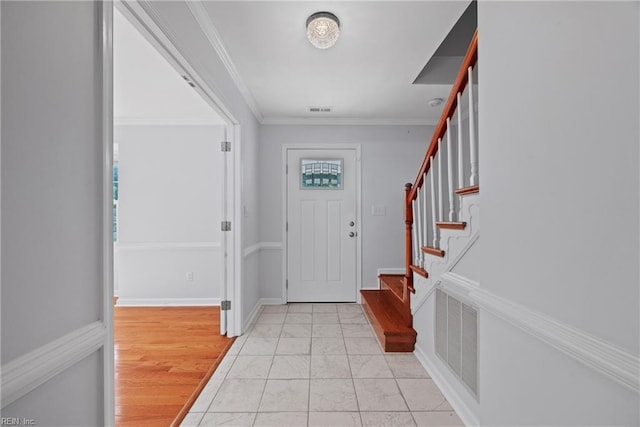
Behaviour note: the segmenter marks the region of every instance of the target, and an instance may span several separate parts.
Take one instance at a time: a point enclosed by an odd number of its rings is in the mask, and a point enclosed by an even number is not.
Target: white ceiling
[[[469,1],[446,1],[396,1],[392,2],[370,1],[210,1],[202,3],[212,27],[204,30],[218,35],[240,77],[255,102],[264,123],[331,122],[400,123],[435,124],[443,107],[428,107],[428,100],[437,97],[447,99],[451,85],[412,84],[467,6]],[[341,34],[335,46],[326,50],[315,49],[306,38],[305,22],[308,16],[317,11],[329,11],[337,15],[341,23]],[[308,108],[317,106],[333,108],[331,113],[309,113]]]
[[[114,15],[114,120],[115,124],[220,124],[224,123],[215,112],[200,96],[133,26],[116,8]]]

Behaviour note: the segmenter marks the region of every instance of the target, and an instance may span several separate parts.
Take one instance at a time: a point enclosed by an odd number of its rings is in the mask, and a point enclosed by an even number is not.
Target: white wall
[[[223,179],[220,141],[224,139],[224,129],[219,126],[116,126],[113,139],[119,146],[120,182],[118,212],[118,241],[115,246],[119,304],[125,305],[140,304],[211,304],[219,301],[222,272],[221,236],[220,227],[222,207],[221,191]],[[187,280],[187,273],[192,273],[194,280]]]
[[[301,125],[263,125],[260,134],[260,220],[261,242],[282,242],[282,144],[361,143],[362,165],[362,207],[363,217],[361,221],[362,247],[363,287],[374,288],[378,286],[377,269],[384,267],[404,268],[404,184],[413,181],[426,151],[433,128],[426,126],[323,126]],[[266,298],[282,298],[282,250],[261,250],[261,297]],[[386,207],[386,216],[372,216],[373,205]]]
[[[639,185],[638,142],[639,92],[639,3],[633,2],[482,2],[478,6],[480,75],[479,112],[482,216],[483,228],[481,286],[486,291],[585,332],[602,343],[624,350],[637,358],[639,350]],[[611,425],[615,424],[636,425],[640,422],[637,392],[628,389],[487,312],[480,311],[480,422],[487,425]]]
[[[2,297],[1,316],[3,417],[30,417],[38,425],[83,426],[104,424],[105,359],[110,358],[100,348],[108,348],[103,299],[103,272],[110,267],[103,265],[102,218],[102,143],[100,111],[100,33],[98,14],[101,4],[96,2],[1,2],[2,67],[1,74],[2,147],[1,186],[2,212]],[[93,336],[75,339],[53,352],[47,351],[47,343],[60,344],[59,338],[93,325]],[[9,395],[18,400],[6,402]],[[15,381],[6,381],[11,374]]]

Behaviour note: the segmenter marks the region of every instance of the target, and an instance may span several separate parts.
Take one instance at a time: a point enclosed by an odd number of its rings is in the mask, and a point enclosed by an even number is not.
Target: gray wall
[[[639,162],[639,2],[479,2],[480,72],[479,116],[483,230],[481,284],[489,292],[543,314],[637,356],[639,351]],[[639,419],[638,395],[492,315],[482,312],[480,320],[481,423],[488,425],[614,425],[638,425]]]
[[[2,366],[21,357],[65,335],[101,319],[103,283],[102,219],[102,147],[99,117],[100,63],[97,50],[100,33],[97,10],[102,5],[92,2],[1,2],[2,74],[2,164],[1,169],[2,229],[2,295],[1,316]],[[83,426],[103,424],[103,355],[98,350],[2,410],[2,417],[31,417],[38,425]],[[40,374],[46,375],[53,362],[39,366]]]
[[[404,253],[404,184],[414,181],[434,128],[426,126],[325,126],[300,125],[262,125],[260,135],[260,241],[282,243],[282,144],[361,143],[362,167],[362,261],[363,288],[375,288],[378,284],[376,274],[378,267],[403,268],[405,264]],[[261,298],[282,298],[282,251],[274,250],[261,251]],[[386,216],[372,216],[373,205],[386,207]]]
[[[120,183],[118,209],[118,241],[115,245],[115,263],[118,304],[209,304],[220,296],[222,258],[220,225],[222,209],[222,155],[219,142],[224,138],[224,128],[217,126],[115,126],[114,140],[119,146]],[[186,280],[187,271],[193,273],[193,281]]]

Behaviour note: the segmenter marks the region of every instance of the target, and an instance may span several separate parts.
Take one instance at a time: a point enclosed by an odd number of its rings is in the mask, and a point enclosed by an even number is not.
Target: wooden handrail
[[[457,107],[457,93],[463,91],[468,81],[468,67],[474,67],[477,62],[478,56],[478,30],[476,30],[463,61],[457,77],[433,136],[425,157],[413,186],[407,195],[409,201],[415,200],[419,190],[422,186],[425,173],[427,173],[430,167],[429,160],[431,156],[435,156],[438,150],[438,139],[443,138],[446,132],[447,126],[447,118],[452,117]]]

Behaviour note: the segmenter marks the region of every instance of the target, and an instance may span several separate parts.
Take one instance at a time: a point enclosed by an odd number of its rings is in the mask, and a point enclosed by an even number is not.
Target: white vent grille
[[[331,112],[331,107],[309,107],[309,112],[316,113],[327,113]]]
[[[474,395],[478,396],[477,335],[477,329],[478,319],[476,310],[438,288],[436,292],[435,315],[435,352],[451,369],[454,374],[463,382]]]
[[[436,292],[435,328],[435,348],[436,352],[443,360],[447,361],[447,295],[438,288]]]
[[[448,307],[447,318],[448,323],[447,332],[447,336],[448,340],[447,345],[447,350],[448,357],[447,361],[449,365],[458,376],[460,376],[461,370],[461,352],[462,348],[461,341],[461,302],[448,295],[447,309]]]
[[[462,304],[462,368],[461,377],[464,383],[468,385],[471,390],[477,395],[477,378],[478,374],[477,365],[477,311],[465,304]]]

